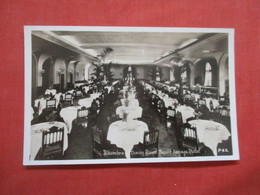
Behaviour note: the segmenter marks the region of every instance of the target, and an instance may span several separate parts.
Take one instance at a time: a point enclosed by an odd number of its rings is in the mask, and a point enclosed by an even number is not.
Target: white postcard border
[[[79,26],[24,26],[24,34],[25,50],[24,54],[25,62],[24,84],[25,82],[24,107],[24,146],[23,165],[62,165],[95,164],[109,164],[132,163],[151,163],[180,162],[203,161],[222,161],[239,160],[238,134],[237,131],[236,106],[235,83],[235,77],[234,38],[234,29],[228,28],[183,28],[149,27],[109,27],[101,26],[103,27],[91,26],[87,27]],[[90,159],[82,160],[51,160],[45,161],[37,160],[39,161],[30,160],[30,130],[31,126],[30,122],[31,114],[31,92],[32,64],[31,57],[32,55],[31,32],[35,30],[40,31],[96,31],[119,32],[186,32],[193,33],[191,32],[216,33],[228,33],[229,74],[230,108],[232,143],[233,155],[225,156],[196,157],[171,157],[149,158],[127,159],[108,159],[88,160]]]

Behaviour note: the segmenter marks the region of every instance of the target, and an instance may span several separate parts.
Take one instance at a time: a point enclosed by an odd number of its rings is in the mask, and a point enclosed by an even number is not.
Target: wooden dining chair
[[[99,113],[101,108],[101,103],[100,98],[96,98],[95,100],[97,105],[97,113]]]
[[[219,122],[225,125],[229,130],[230,131],[231,131],[231,127],[230,114],[230,108],[229,110],[228,106],[222,106],[222,107],[218,109],[218,118],[217,122]]]
[[[222,105],[226,105],[226,98],[224,96],[220,96],[219,99],[219,104]]]
[[[83,95],[82,91],[78,90],[76,90],[75,95],[78,99],[79,98],[83,96]]]
[[[55,110],[56,106],[56,99],[49,99],[51,100],[46,100],[46,108],[49,109],[53,109],[54,108]]]
[[[210,112],[214,112],[214,108],[213,101],[211,99],[209,104],[210,106]]]
[[[196,150],[198,154],[199,144],[199,142],[197,134],[197,130],[196,127],[192,127],[189,123],[185,123],[183,126],[182,135],[183,138],[182,143],[182,149],[186,150],[195,151],[189,155],[196,155]]]
[[[176,121],[176,110],[174,109],[170,106],[167,108],[167,113],[166,128],[167,130],[173,127],[173,126]]]
[[[144,134],[143,147],[144,157],[158,157],[159,155],[159,147],[158,149],[159,141],[159,130],[152,130],[154,131],[145,132]]]
[[[72,104],[72,94],[68,93],[66,93],[64,98],[63,105],[64,106],[71,106]]]
[[[56,99],[48,99],[50,100],[46,100],[46,108],[43,109],[41,116],[41,120],[46,121],[46,122],[49,121],[53,121],[55,118],[57,114],[56,103]]]
[[[175,134],[177,141],[178,147],[181,148],[182,146],[182,138],[183,140],[182,133],[183,121],[181,112],[177,111],[176,114],[176,122],[174,126]]]
[[[157,102],[157,112],[161,113],[159,112],[161,112],[161,108],[164,107],[165,107],[164,104],[163,100],[162,100],[159,98]]]
[[[88,118],[89,110],[87,108],[83,107],[82,108],[77,110],[77,125],[81,125],[85,127],[88,123]]]
[[[52,160],[61,159],[62,157],[63,150],[64,134],[64,128],[53,127],[47,131],[43,131],[42,136],[42,142],[41,155],[40,160]]]
[[[100,159],[104,157],[103,146],[103,139],[102,132],[96,125],[91,128],[92,134],[93,153],[93,158],[96,159]]]
[[[206,101],[203,99],[198,99],[198,106],[205,105],[206,105]]]

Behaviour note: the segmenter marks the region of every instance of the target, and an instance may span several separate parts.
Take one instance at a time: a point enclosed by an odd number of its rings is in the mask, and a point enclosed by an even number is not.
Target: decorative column
[[[79,62],[80,61],[77,61],[73,63],[74,65],[74,76],[73,74],[74,79],[73,83],[74,85],[77,79],[77,69],[76,68]]]

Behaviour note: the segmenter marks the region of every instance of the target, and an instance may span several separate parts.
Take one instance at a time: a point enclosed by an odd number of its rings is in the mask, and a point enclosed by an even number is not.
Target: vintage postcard
[[[236,114],[235,89],[234,36],[234,29],[208,28],[163,28],[133,27],[90,27],[68,26],[24,26],[25,42],[25,89],[24,154],[23,165],[103,164],[114,163],[141,163],[164,162],[239,160]]]

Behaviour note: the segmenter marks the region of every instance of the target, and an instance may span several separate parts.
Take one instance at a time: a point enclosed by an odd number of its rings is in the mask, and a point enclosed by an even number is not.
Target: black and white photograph
[[[238,149],[235,92],[234,30],[221,28],[162,28],[140,27],[96,27],[62,26],[24,26],[25,46],[25,110],[24,133],[24,165],[79,164],[141,163],[166,162],[239,160],[239,153]]]

